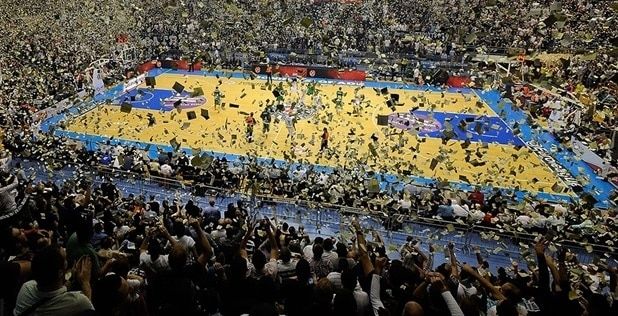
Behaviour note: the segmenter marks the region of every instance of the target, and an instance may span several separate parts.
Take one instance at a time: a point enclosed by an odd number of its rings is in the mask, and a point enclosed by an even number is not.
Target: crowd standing
[[[361,228],[357,220],[352,221],[351,233],[338,236],[308,236],[302,226],[294,227],[275,219],[261,218],[245,203],[230,204],[222,211],[213,201],[202,209],[192,202],[161,200],[155,197],[125,196],[109,180],[94,188],[88,181],[59,187],[51,183],[40,183],[32,190],[27,212],[2,227],[2,298],[4,313],[59,315],[99,314],[104,315],[243,315],[516,315],[562,313],[568,315],[609,315],[616,312],[617,271],[604,260],[585,265],[579,264],[574,254],[541,236],[530,247],[533,260],[525,266],[490,267],[479,248],[475,249],[477,262],[462,262],[457,259],[457,250],[452,243],[446,247],[447,262],[434,262],[435,247],[410,238],[399,250],[399,259],[388,259],[386,246],[378,233]]]
[[[362,168],[340,169],[328,174],[293,166],[259,165],[253,156],[235,163],[213,157],[207,168],[192,167],[190,155],[162,152],[154,159],[138,149],[104,144],[93,154],[74,142],[37,131],[34,113],[89,89],[87,68],[102,56],[112,55],[127,42],[136,48],[136,59],[182,58],[228,68],[243,66],[239,51],[261,60],[270,51],[326,56],[326,64],[341,66],[340,54],[398,59],[401,63],[387,68],[397,74],[407,58],[457,60],[467,54],[496,52],[496,48],[513,48],[531,54],[542,51],[597,54],[590,59],[574,58],[551,65],[527,62],[519,70],[525,82],[547,81],[564,89],[560,97],[524,86],[510,93],[534,116],[547,118],[554,133],[565,140],[573,136],[598,145],[593,150],[616,165],[608,140],[617,118],[615,39],[615,4],[610,1],[423,1],[194,1],[49,1],[26,7],[20,2],[9,0],[0,2],[0,22],[4,33],[0,40],[0,120],[3,151],[0,160],[0,277],[1,281],[0,315],[166,315],[170,314],[231,315],[525,315],[529,314],[602,315],[616,314],[617,276],[611,253],[592,264],[579,264],[575,255],[559,244],[563,239],[613,246],[617,223],[615,210],[601,211],[588,204],[553,205],[537,201],[518,203],[507,192],[454,192],[437,187],[422,188],[403,182],[401,192],[380,192]],[[391,228],[410,218],[435,218],[547,236],[537,238],[527,267],[512,266],[492,270],[478,249],[478,262],[459,262],[455,246],[447,246],[448,262],[433,262],[434,246],[411,239],[401,248],[398,260],[389,259],[382,239],[353,222],[352,236],[308,236],[303,229],[277,220],[259,218],[241,203],[220,211],[214,203],[203,209],[190,202],[122,195],[110,180],[97,187],[80,174],[61,188],[54,183],[34,181],[19,162],[22,158],[39,160],[51,173],[69,163],[80,168],[102,165],[146,175],[154,175],[234,190],[257,188],[278,196],[367,209],[387,215]],[[124,79],[130,66],[113,59],[100,67],[107,83]],[[563,101],[565,95],[588,107],[583,110]],[[425,78],[414,70],[410,68],[416,84]]]

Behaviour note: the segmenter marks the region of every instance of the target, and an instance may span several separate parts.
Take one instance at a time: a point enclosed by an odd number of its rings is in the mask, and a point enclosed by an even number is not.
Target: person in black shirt
[[[265,134],[269,132],[270,130],[270,124],[272,120],[271,111],[271,110],[269,106],[265,108],[265,110],[261,113],[260,118],[262,119],[263,127],[263,133]]]
[[[189,223],[196,232],[201,252],[197,260],[193,263],[187,265],[188,259],[188,254],[186,249],[170,236],[166,229],[162,226],[160,229],[165,237],[171,243],[172,248],[168,258],[171,270],[167,272],[163,272],[153,275],[148,278],[149,283],[147,291],[148,293],[148,303],[151,315],[199,315],[202,308],[201,303],[201,298],[196,288],[204,288],[207,277],[207,273],[205,266],[208,260],[213,255],[213,250],[198,222],[196,219],[191,219]]]
[[[280,301],[286,306],[285,313],[290,316],[303,315],[312,315],[313,309],[306,306],[307,302],[314,302],[314,288],[313,279],[308,261],[304,259],[301,259],[297,262],[295,272],[297,278],[291,279],[286,279],[282,284]]]
[[[150,210],[158,214],[159,214],[159,212],[160,204],[155,200],[155,196],[153,195],[151,195],[150,198],[150,202],[148,202],[149,207],[150,205]]]
[[[185,206],[185,209],[188,215],[194,218],[195,218],[199,217],[201,213],[201,210],[197,205],[196,206],[192,200],[189,200]]]

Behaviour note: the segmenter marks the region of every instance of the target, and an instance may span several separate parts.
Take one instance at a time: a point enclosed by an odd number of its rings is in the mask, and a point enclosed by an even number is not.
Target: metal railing
[[[61,182],[73,179],[76,167],[83,170],[81,177],[91,178],[93,185],[100,185],[106,177],[110,178],[124,194],[146,197],[150,195],[166,199],[179,198],[184,202],[190,198],[198,205],[206,205],[211,197],[215,197],[218,205],[223,208],[228,204],[240,201],[252,205],[256,212],[264,216],[273,217],[305,226],[307,232],[313,232],[318,235],[323,235],[325,231],[341,236],[346,233],[352,217],[359,218],[362,226],[379,232],[391,246],[405,244],[407,236],[443,247],[449,242],[453,242],[462,253],[473,256],[473,249],[478,246],[485,254],[494,255],[492,260],[508,262],[509,258],[521,261],[522,245],[532,246],[536,235],[528,233],[489,227],[461,221],[457,222],[435,218],[417,216],[418,210],[414,210],[409,214],[389,214],[361,208],[289,198],[256,192],[255,194],[246,188],[238,190],[213,186],[157,176],[147,176],[137,173],[104,167],[78,167],[74,165],[71,168],[39,176],[37,180]],[[594,244],[585,244],[574,241],[560,240],[559,244],[567,247],[576,253],[580,262],[587,263],[607,254],[616,258],[615,250],[604,245]],[[20,207],[26,204],[27,197],[20,202]],[[392,218],[400,218],[400,222],[393,222]],[[11,217],[5,215],[0,221]],[[195,189],[200,186],[200,195]],[[585,246],[593,247],[590,252]],[[16,213],[10,216],[21,216]]]
[[[534,242],[535,234],[506,229],[463,222],[444,220],[443,219],[400,214],[390,214],[354,207],[329,203],[287,198],[282,196],[277,196],[270,193],[252,193],[249,188],[234,189],[217,187],[191,181],[181,180],[156,176],[147,176],[132,172],[100,166],[95,171],[100,175],[118,179],[123,178],[130,179],[136,182],[136,188],[142,192],[146,193],[152,185],[178,190],[186,190],[194,194],[196,185],[201,186],[205,191],[220,197],[252,198],[264,202],[291,205],[295,208],[302,207],[308,212],[320,210],[324,211],[328,210],[340,214],[340,218],[351,216],[369,217],[384,223],[390,216],[402,216],[403,222],[399,224],[404,227],[408,225],[422,225],[442,230],[449,230],[449,233],[459,233],[496,236],[503,240],[507,239],[515,243],[523,243],[530,244]],[[600,244],[583,243],[576,241],[562,240],[558,243],[573,249],[583,254],[587,253],[586,247],[591,246],[595,254],[601,255],[607,253],[614,255],[618,254],[613,248]],[[325,224],[318,220],[315,224],[319,227]],[[465,247],[471,248],[473,244],[464,243]],[[479,238],[465,238],[469,240],[479,240]],[[418,214],[420,210],[416,209],[412,213]],[[403,233],[395,231],[390,231],[386,233]],[[499,242],[491,242],[496,245]],[[342,224],[339,222],[331,224]]]

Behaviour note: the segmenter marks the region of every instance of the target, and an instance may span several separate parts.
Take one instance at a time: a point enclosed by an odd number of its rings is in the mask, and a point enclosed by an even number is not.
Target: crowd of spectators
[[[543,315],[557,312],[567,315],[610,315],[616,312],[617,271],[604,259],[585,265],[578,263],[576,255],[550,241],[551,236],[540,237],[530,246],[532,259],[526,266],[491,267],[478,247],[475,251],[477,262],[463,262],[457,259],[458,250],[452,243],[445,247],[447,262],[434,262],[435,246],[410,239],[400,248],[397,259],[389,259],[386,246],[378,233],[362,228],[357,220],[351,221],[351,234],[336,236],[308,236],[302,226],[294,227],[275,219],[260,218],[247,204],[235,203],[222,210],[212,201],[202,209],[192,202],[161,200],[155,197],[123,196],[112,182],[106,181],[96,187],[85,180],[59,187],[52,183],[40,183],[30,189],[32,197],[25,212],[2,225],[1,251],[2,302],[3,314],[90,315],[282,315]],[[481,200],[478,193],[471,198]]]
[[[535,122],[540,124],[555,135],[562,143],[571,148],[571,139],[581,141],[591,150],[608,163],[611,167],[605,169],[601,176],[615,180],[618,175],[618,155],[613,138],[615,134],[618,114],[617,90],[618,86],[616,82],[618,70],[616,57],[608,54],[593,54],[588,57],[579,57],[568,60],[562,59],[544,64],[529,62],[519,70],[524,80],[515,85],[511,85],[504,91],[515,103],[519,107],[529,111]]]
[[[216,50],[264,52],[270,49],[300,52],[310,51],[328,54],[340,51],[350,51],[428,55],[456,54],[465,51],[466,46],[477,46],[484,51],[492,47],[519,48],[524,50],[565,51],[611,48],[616,35],[611,31],[613,3],[605,1],[562,1],[512,2],[479,0],[475,1],[442,1],[438,3],[425,1],[313,1],[294,0],[262,2],[236,0],[215,7],[207,1],[184,1],[174,10],[164,10],[171,2],[163,2],[139,9],[157,11],[163,14],[146,14],[144,24],[156,27],[143,29],[137,38],[145,41],[145,46],[158,48],[152,55],[172,49],[188,52]],[[169,19],[179,19],[182,23],[169,23]]]
[[[37,7],[22,9],[17,1],[3,1],[0,19],[7,32],[0,43],[3,52],[0,58],[4,79],[2,98],[16,105],[47,106],[82,89],[86,74],[82,73],[90,63],[113,52],[118,37],[138,47],[138,57],[142,59],[157,58],[170,52],[188,59],[203,58],[208,64],[241,64],[233,56],[236,51],[258,55],[269,51],[308,52],[335,57],[341,52],[362,52],[376,54],[399,54],[418,57],[435,56],[445,59],[463,55],[470,46],[482,53],[492,47],[537,51],[573,52],[590,50],[610,52],[616,37],[612,30],[614,4],[610,1],[519,1],[513,2],[478,0],[470,2],[452,1],[431,2],[425,1],[309,1],[302,0],[270,1],[178,1],[135,2],[116,0],[99,6],[94,0],[76,4],[59,1],[49,1]]]
[[[437,187],[424,188],[401,182],[398,192],[380,191],[374,176],[357,169],[322,173],[300,167],[265,165],[248,156],[234,163],[214,157],[201,169],[191,164],[193,156],[162,152],[155,159],[134,148],[102,144],[96,152],[87,152],[80,144],[37,131],[33,113],[89,89],[87,68],[100,57],[114,55],[124,41],[136,48],[136,59],[147,60],[167,55],[230,68],[243,65],[238,51],[259,58],[271,51],[319,54],[336,66],[342,53],[399,58],[434,58],[451,61],[470,53],[494,53],[496,48],[532,52],[596,53],[588,60],[573,58],[553,65],[528,63],[519,70],[525,82],[547,81],[566,90],[560,97],[525,87],[507,92],[534,116],[546,117],[553,132],[566,142],[573,135],[591,144],[599,155],[617,165],[608,141],[616,123],[616,110],[615,3],[611,1],[387,1],[195,1],[47,1],[29,6],[14,0],[0,2],[0,118],[2,145],[0,168],[0,315],[193,315],[524,315],[528,314],[603,315],[617,314],[618,276],[611,253],[585,266],[560,242],[566,240],[600,244],[612,249],[618,223],[615,210],[595,210],[590,203],[562,205],[533,201],[518,203],[508,192],[455,192]],[[276,220],[259,218],[241,203],[221,210],[213,203],[201,210],[195,203],[123,195],[109,180],[96,187],[78,172],[75,182],[59,187],[55,183],[33,181],[20,159],[38,160],[52,173],[68,164],[83,170],[101,165],[145,175],[172,178],[195,185],[259,192],[318,203],[361,208],[387,217],[386,226],[395,229],[408,219],[436,218],[461,224],[482,225],[510,232],[539,234],[527,267],[491,267],[478,250],[478,262],[459,262],[454,244],[446,247],[448,262],[433,262],[434,247],[412,239],[402,247],[397,260],[388,259],[385,242],[353,221],[352,236],[308,236],[303,229]],[[114,59],[101,68],[106,80],[122,80],[127,66]],[[562,101],[568,96],[592,110],[584,110]]]

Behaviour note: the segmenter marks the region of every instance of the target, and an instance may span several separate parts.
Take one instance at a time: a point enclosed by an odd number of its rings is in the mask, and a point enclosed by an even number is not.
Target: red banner
[[[447,81],[447,85],[454,88],[461,88],[468,87],[468,86],[471,81],[470,77],[464,76],[450,76]]]
[[[149,61],[142,64],[137,67],[137,72],[141,74],[142,73],[144,73],[155,68],[157,64],[157,62],[153,60],[154,61]]]
[[[138,66],[137,69],[138,73],[142,73],[146,72],[155,68],[168,68],[178,70],[189,70],[191,64],[186,60],[166,60],[162,61],[152,60],[153,61],[146,62]],[[197,62],[193,64],[193,70],[198,71],[202,69],[202,62]]]
[[[272,74],[275,75],[292,77],[297,76],[309,78],[319,78],[334,79],[352,81],[366,81],[366,73],[362,71],[350,69],[340,69],[328,67],[319,67],[296,65],[272,65]],[[137,72],[141,74],[146,72],[155,68],[167,68],[181,70],[190,70],[190,63],[186,60],[165,60],[161,61],[153,60],[137,66]],[[258,74],[266,74],[267,65],[253,65],[250,70]],[[193,70],[198,71],[202,69],[202,63],[198,62],[193,65]]]
[[[275,65],[272,70],[273,75],[285,76],[292,77],[297,76],[309,78],[321,78],[345,80],[356,81],[366,81],[366,73],[363,71],[348,69],[341,69],[325,67],[302,66],[292,65]],[[257,74],[266,74],[267,65],[253,65],[251,71]]]

